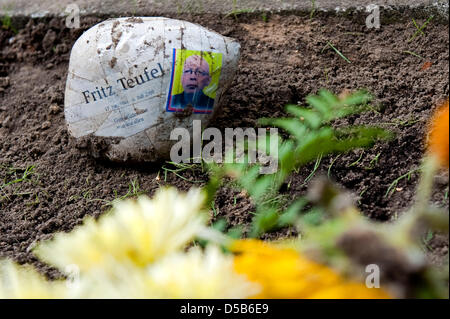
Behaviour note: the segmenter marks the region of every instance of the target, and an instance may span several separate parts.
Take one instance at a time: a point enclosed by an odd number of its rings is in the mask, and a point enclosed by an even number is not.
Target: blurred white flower
[[[114,272],[105,273],[96,269],[87,276],[81,279],[80,289],[71,297],[94,298],[156,298],[160,299],[191,298],[244,298],[254,295],[260,291],[259,285],[248,281],[245,275],[237,274],[233,267],[233,256],[222,252],[218,247],[210,245],[203,251],[199,248],[193,248],[186,252],[181,252],[170,254],[146,268],[139,268],[132,265],[114,264]]]
[[[234,257],[230,254],[226,255],[216,246],[209,245],[203,253],[199,248],[192,249],[186,253],[180,253],[167,256],[165,258],[151,266],[148,270],[151,280],[161,295],[161,298],[246,298],[256,294],[260,289],[259,285],[248,281],[245,275],[241,275],[235,272],[233,262]]]
[[[187,194],[183,194],[172,188],[158,190],[153,199],[143,196],[135,200],[127,200],[115,204],[112,210],[95,221],[92,217],[87,218],[83,224],[69,233],[62,233],[56,234],[53,240],[41,243],[34,249],[34,253],[41,259],[63,270],[68,265],[77,265],[82,273],[99,267],[105,271],[113,271],[112,267],[116,262],[126,264],[130,263],[138,267],[143,267],[166,255],[181,249],[206,228],[207,216],[201,212],[204,199],[203,193],[198,189],[192,189]]]
[[[50,282],[33,268],[30,266],[21,266],[9,260],[0,260],[0,299],[29,299],[64,298],[66,295],[66,287],[64,281],[56,281]]]

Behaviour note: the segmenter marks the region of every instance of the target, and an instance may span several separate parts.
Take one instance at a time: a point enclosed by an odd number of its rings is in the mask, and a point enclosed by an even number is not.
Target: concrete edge
[[[313,8],[310,1],[304,1],[297,3],[293,0],[291,4],[287,3],[273,5],[273,0],[259,0],[258,5],[251,5],[253,0],[241,0],[240,5],[230,6],[231,2],[219,4],[214,0],[209,2],[213,4],[205,10],[204,5],[200,5],[204,0],[178,0],[164,2],[164,5],[157,6],[150,0],[153,6],[139,6],[135,4],[141,0],[132,0],[133,4],[126,0],[123,4],[108,6],[109,0],[98,2],[86,0],[84,6],[80,5],[80,17],[97,17],[104,18],[130,16],[164,16],[182,19],[186,15],[200,16],[210,14],[221,16],[233,15],[233,11],[236,16],[243,15],[251,16],[267,14],[275,14],[286,15],[293,14],[303,16],[342,16],[352,18],[370,15],[371,5],[365,0],[344,1],[343,5],[337,5],[327,0]],[[381,21],[386,24],[404,19],[434,17],[434,21],[445,24],[449,23],[449,0],[418,0],[397,5],[385,4],[379,4]],[[37,0],[38,4],[31,7],[24,5],[21,0],[17,1],[13,10],[6,0],[0,0],[0,18],[10,18],[14,23],[31,19],[42,19],[67,16],[65,9],[67,4],[74,4],[65,0],[61,0],[55,5],[47,7],[42,4],[41,8],[39,2],[48,2],[48,0]],[[169,5],[172,1],[182,5]],[[41,10],[42,6],[49,10]]]

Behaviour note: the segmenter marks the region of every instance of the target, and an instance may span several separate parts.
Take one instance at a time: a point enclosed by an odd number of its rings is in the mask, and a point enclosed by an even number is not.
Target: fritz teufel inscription
[[[137,85],[141,85],[147,82],[152,80],[163,76],[164,72],[162,67],[160,63],[157,62],[158,68],[153,68],[149,72],[147,66],[144,70],[143,74],[138,75],[133,78],[129,78],[123,77],[116,80],[116,81],[120,86],[123,90],[133,89]],[[109,86],[105,88],[103,87],[97,87],[92,91],[87,90],[82,92],[83,95],[86,102],[86,104],[115,95],[115,92],[113,86]]]

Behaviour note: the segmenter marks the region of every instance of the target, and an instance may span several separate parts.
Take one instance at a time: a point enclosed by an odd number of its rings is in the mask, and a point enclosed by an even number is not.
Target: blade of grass
[[[418,29],[408,41],[409,42],[410,42],[417,37],[418,34],[423,34],[423,31],[422,31],[429,23],[434,17],[435,16],[430,16],[424,24],[419,28]],[[414,23],[417,29],[417,25],[414,20]]]
[[[311,0],[311,6],[310,19],[312,19],[316,11],[316,2],[315,0]]]
[[[412,55],[421,59],[422,59],[424,58],[414,52],[406,50],[407,51],[402,51],[402,53],[404,53]]]
[[[351,61],[340,52],[330,41],[327,41],[327,46],[321,51],[323,52],[328,46],[332,48],[338,55],[348,63],[351,64]]]

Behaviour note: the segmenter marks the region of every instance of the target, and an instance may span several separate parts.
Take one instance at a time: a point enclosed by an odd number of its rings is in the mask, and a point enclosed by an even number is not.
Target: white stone
[[[170,133],[176,126],[192,130],[192,120],[201,120],[204,128],[219,109],[222,95],[231,84],[237,69],[240,46],[236,40],[226,37],[195,24],[183,21],[159,17],[126,18],[111,19],[98,24],[86,31],[75,43],[71,53],[65,95],[65,117],[70,134],[90,147],[100,141],[105,146],[101,152],[92,151],[93,156],[105,156],[114,161],[152,161],[167,159],[171,145],[177,142],[169,139]]]

